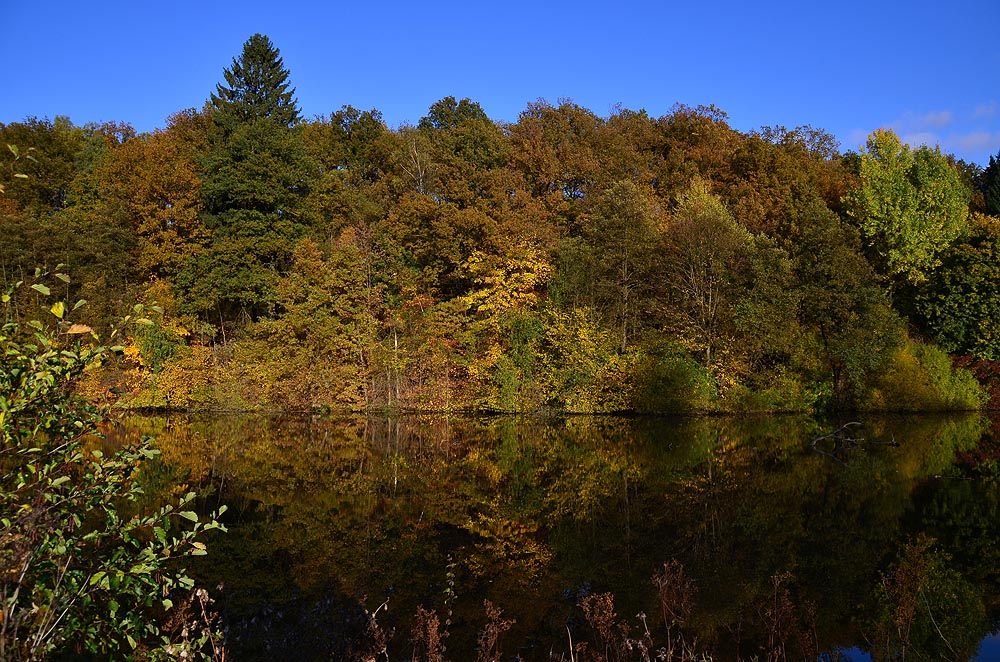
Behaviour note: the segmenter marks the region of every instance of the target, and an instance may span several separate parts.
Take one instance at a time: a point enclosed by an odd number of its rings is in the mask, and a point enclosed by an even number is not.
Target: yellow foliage
[[[468,559],[468,563],[473,572],[481,575],[489,572],[488,568],[500,565],[519,568],[518,576],[522,584],[527,585],[537,581],[546,574],[553,559],[553,553],[546,545],[538,540],[539,524],[512,519],[499,514],[478,513],[475,517],[470,519],[466,525],[467,529],[481,538],[482,542],[476,546],[476,553]],[[497,505],[493,503],[490,510],[497,511]]]
[[[586,413],[620,411],[630,409],[634,389],[631,377],[640,357],[639,351],[632,349],[620,354],[617,339],[611,331],[601,326],[590,309],[575,309],[568,313],[553,310],[546,333],[547,350],[543,359],[545,369],[541,380],[548,400],[570,412]]]
[[[469,307],[485,318],[494,318],[507,311],[534,307],[539,302],[539,292],[552,275],[554,269],[546,254],[534,246],[523,245],[518,247],[519,254],[512,256],[490,255],[482,251],[474,251],[463,265],[479,288],[466,296]]]

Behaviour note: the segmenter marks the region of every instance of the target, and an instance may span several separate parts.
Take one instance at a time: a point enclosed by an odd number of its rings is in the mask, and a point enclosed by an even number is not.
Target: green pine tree
[[[995,156],[990,157],[989,164],[983,171],[981,180],[987,214],[1000,217],[1000,152]]]
[[[270,119],[286,127],[291,127],[299,121],[300,116],[293,88],[289,89],[289,72],[284,66],[278,50],[266,36],[256,33],[248,39],[239,58],[234,58],[232,67],[224,71],[225,85],[217,83],[216,94],[211,94],[211,103],[216,112],[215,122],[226,130],[232,130],[235,126],[259,118]]]
[[[178,279],[189,311],[224,325],[245,316],[254,319],[274,314],[277,298],[275,287],[291,263],[292,248],[306,233],[312,221],[304,203],[317,173],[306,153],[299,116],[286,71],[275,47],[266,36],[256,34],[245,43],[243,52],[223,74],[227,85],[219,84],[211,99],[213,124],[207,150],[201,157],[202,224],[213,234],[207,250],[191,258]]]

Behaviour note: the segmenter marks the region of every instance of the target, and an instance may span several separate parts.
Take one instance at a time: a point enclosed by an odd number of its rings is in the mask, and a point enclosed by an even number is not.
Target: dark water
[[[570,639],[612,659],[643,659],[638,645],[692,649],[720,660],[790,659],[970,659],[997,628],[1000,599],[1000,522],[998,485],[1000,448],[989,421],[981,416],[872,419],[814,443],[840,425],[795,417],[740,419],[644,419],[581,417],[554,419],[422,417],[305,419],[148,417],[130,419],[120,434],[154,434],[163,455],[148,477],[150,497],[197,488],[206,512],[225,502],[228,534],[215,536],[193,570],[202,585],[212,587],[224,622],[231,659],[349,659],[373,653],[384,635],[388,659],[404,660],[419,654],[433,609],[450,661],[477,660],[477,642],[487,623],[486,599],[514,623],[498,637],[503,659],[569,659]],[[980,659],[993,659],[996,643],[986,641]],[[383,605],[375,631],[365,615]]]

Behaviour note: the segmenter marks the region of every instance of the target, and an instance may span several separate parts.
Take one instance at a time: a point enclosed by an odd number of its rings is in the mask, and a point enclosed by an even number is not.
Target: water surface
[[[477,638],[487,622],[485,599],[515,621],[499,640],[505,659],[541,660],[568,654],[570,636],[594,650],[611,650],[626,639],[676,647],[680,641],[722,659],[797,659],[867,653],[879,658],[906,650],[908,659],[970,659],[996,625],[1000,580],[997,446],[987,420],[980,416],[872,419],[816,441],[841,425],[802,417],[675,419],[577,417],[549,420],[505,417],[287,418],[132,417],[119,435],[154,434],[163,455],[148,478],[150,497],[198,488],[206,512],[225,502],[229,533],[210,539],[210,553],[193,568],[200,583],[214,589],[233,659],[345,659],[362,654],[374,636],[366,612],[376,610],[393,659],[407,659],[415,652],[413,630],[418,607],[437,614],[451,660],[475,659]]]

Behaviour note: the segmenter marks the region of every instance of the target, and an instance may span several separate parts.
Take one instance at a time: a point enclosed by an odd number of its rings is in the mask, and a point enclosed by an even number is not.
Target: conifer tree
[[[207,250],[192,258],[178,278],[189,310],[225,324],[246,315],[253,319],[274,313],[276,283],[291,263],[292,247],[305,235],[311,219],[303,204],[316,175],[304,147],[297,105],[278,51],[266,36],[255,34],[246,42],[242,53],[224,73],[225,84],[220,83],[211,97],[213,128],[210,132],[208,149],[201,159],[202,222],[213,236]]]
[[[217,84],[216,93],[211,95],[211,103],[216,112],[215,119],[218,124],[230,130],[236,125],[260,118],[267,118],[288,127],[297,123],[300,117],[294,88],[289,89],[289,72],[284,66],[278,50],[266,36],[256,33],[248,39],[239,58],[234,58],[232,67],[224,70],[225,85]]]
[[[984,197],[986,212],[991,215],[1000,217],[1000,152],[995,157],[991,156],[989,160],[989,164],[984,170],[981,176],[981,186]]]

